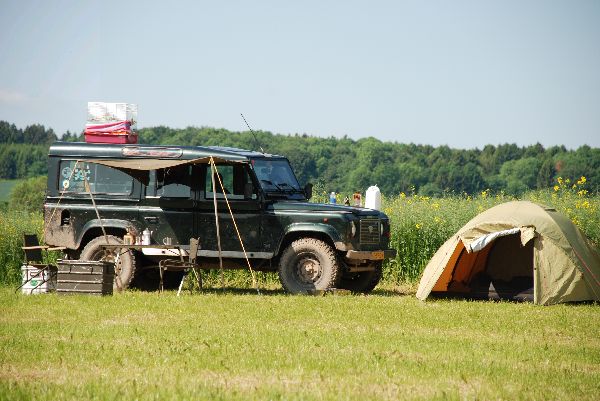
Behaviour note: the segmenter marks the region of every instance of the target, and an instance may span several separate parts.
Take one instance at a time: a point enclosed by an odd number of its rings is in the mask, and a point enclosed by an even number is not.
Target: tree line
[[[338,138],[332,137],[326,138],[310,136],[305,134],[285,135],[262,131],[255,132],[256,138],[248,131],[238,132],[208,127],[190,127],[179,129],[160,126],[140,129],[138,142],[144,144],[203,146],[222,146],[258,150],[262,147],[268,153],[284,155],[289,159],[301,183],[312,182],[329,191],[344,192],[363,191],[371,185],[378,185],[384,193],[389,195],[412,191],[425,195],[441,195],[445,193],[474,193],[487,189],[518,195],[530,189],[541,189],[553,186],[559,176],[575,181],[582,176],[586,176],[589,191],[600,191],[600,149],[583,146],[571,151],[562,146],[544,147],[540,144],[522,147],[515,144],[487,145],[481,149],[454,149],[447,146],[437,146],[384,142],[372,137],[355,140],[346,137]],[[13,125],[0,120],[0,178],[21,178],[45,174],[47,146],[57,138],[54,132],[36,124],[20,130]],[[60,139],[70,141],[83,141],[82,135],[68,132]]]

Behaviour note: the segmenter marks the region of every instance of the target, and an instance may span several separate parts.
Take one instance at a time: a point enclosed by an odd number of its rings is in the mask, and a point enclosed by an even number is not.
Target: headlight
[[[354,237],[356,234],[356,225],[354,221],[351,221],[351,237]]]

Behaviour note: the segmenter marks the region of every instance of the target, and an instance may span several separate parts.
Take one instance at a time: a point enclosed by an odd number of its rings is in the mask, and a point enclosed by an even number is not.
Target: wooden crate
[[[69,260],[58,260],[57,265],[58,269],[57,274],[57,285],[56,292],[59,294],[79,294],[102,295],[112,295],[113,291],[114,271],[114,263],[101,261]]]

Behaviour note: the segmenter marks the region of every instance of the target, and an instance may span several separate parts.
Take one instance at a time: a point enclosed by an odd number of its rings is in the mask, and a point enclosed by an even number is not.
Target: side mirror
[[[307,200],[309,200],[312,198],[313,192],[313,184],[309,183],[307,183],[304,188],[304,193]]]
[[[248,200],[251,199],[252,199],[253,191],[254,188],[252,183],[246,183],[244,186],[244,199]]]

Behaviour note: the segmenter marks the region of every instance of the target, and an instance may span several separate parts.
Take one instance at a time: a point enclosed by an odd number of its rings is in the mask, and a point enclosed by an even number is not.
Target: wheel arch
[[[336,249],[335,243],[342,241],[341,237],[335,228],[325,224],[295,223],[297,224],[292,224],[287,227],[277,248],[275,254],[279,257],[283,251],[294,241],[300,238],[315,238],[324,241],[334,249]]]
[[[87,222],[78,239],[77,244],[77,249],[80,251],[94,238],[104,235],[102,227],[104,227],[107,235],[113,235],[119,237],[123,237],[132,226],[132,224],[128,221],[113,219],[102,220],[102,225],[98,219],[94,219]]]

